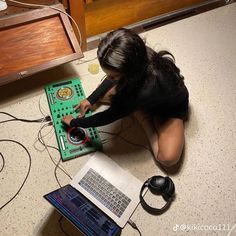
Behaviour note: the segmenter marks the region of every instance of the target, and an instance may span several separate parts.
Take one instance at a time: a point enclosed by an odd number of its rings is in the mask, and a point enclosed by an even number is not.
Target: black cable
[[[114,133],[106,131],[100,131],[98,132],[103,133],[113,135],[128,143],[129,144],[140,147],[141,148],[143,148],[151,152],[151,150],[147,147],[145,145],[139,144],[134,143],[128,140],[116,133]]]
[[[58,178],[57,173],[57,169],[59,166],[61,159],[59,159],[59,160],[55,166],[54,171],[54,175],[58,184],[60,188],[62,187]]]
[[[5,166],[5,161],[4,157],[0,151],[0,155],[3,162],[2,166],[0,170],[1,173],[4,168]]]
[[[33,122],[46,122],[50,121],[50,122],[46,124],[39,130],[38,135],[38,140],[41,144],[45,146],[46,149],[49,148],[55,149],[60,153],[59,149],[55,147],[47,145],[41,140],[43,140],[41,132],[42,128],[43,128],[52,124],[50,116],[47,116],[44,118],[33,120],[20,119],[6,112],[0,112],[0,114],[8,115],[9,116],[13,118],[14,119],[2,121],[1,120],[0,124],[3,123],[11,121]],[[21,143],[17,142],[18,141],[3,139],[5,140],[0,140],[1,141],[9,141],[14,142],[22,146],[26,151],[29,156],[30,160],[29,170],[28,171],[23,183],[20,188],[14,196],[7,202],[2,206],[1,206],[0,210],[3,208],[17,196],[25,183],[25,182],[27,179],[30,171],[31,165],[31,157],[27,149]],[[71,179],[73,178],[64,170],[59,166],[60,164],[61,159],[56,163],[53,159],[48,150],[47,150],[50,157],[52,161],[55,165],[54,174],[56,180],[59,186],[61,187],[61,185],[57,176],[57,170],[58,168],[63,172]],[[5,160],[1,152],[0,155],[3,161],[3,165],[1,168],[0,172],[2,171],[5,165]]]
[[[130,219],[129,219],[128,223],[130,224],[133,229],[137,230],[140,236],[142,236],[142,233],[141,232],[135,223]]]
[[[100,130],[97,132],[101,133],[105,133],[111,135],[115,136],[113,138],[114,138],[119,137],[124,130],[127,131],[131,126],[132,125],[127,125],[127,127],[123,128],[123,118],[120,123],[120,128],[118,132],[114,133]],[[105,144],[111,140],[112,138],[109,139],[110,140],[106,139],[102,140],[102,143]]]
[[[42,135],[41,133],[42,129],[46,127],[46,125],[44,125],[40,131],[39,129],[39,135],[40,133],[41,137],[37,136],[40,138],[38,139],[41,144],[47,148],[47,147],[53,149],[57,150],[60,155],[60,157],[59,162],[58,163],[57,163],[56,164],[49,152],[48,153],[52,161],[55,165],[57,168],[58,168],[71,179],[73,178],[69,175],[69,173],[64,170],[59,166],[58,165],[58,164],[59,163],[60,163],[61,159],[61,155],[60,150],[56,147],[48,145],[47,145],[42,141],[43,139],[42,140]],[[47,124],[48,126],[51,124]]]
[[[119,137],[121,133],[122,133],[124,129],[123,128],[123,124],[121,120],[120,130],[118,132],[114,133],[106,131],[99,130],[98,132],[100,133],[104,133],[109,134],[115,136],[113,138]],[[105,144],[111,140],[111,137],[110,140],[107,141],[105,140],[107,139],[103,140],[102,139],[103,144]],[[105,141],[107,142],[103,142],[104,141]]]
[[[42,137],[43,137],[41,133],[42,129],[52,124],[50,123],[48,124],[46,124],[39,130],[38,135],[38,140],[46,149],[51,160],[55,166],[54,173],[54,175],[59,186],[61,187],[61,185],[57,176],[57,170],[58,168],[71,179],[72,179],[72,178],[68,172],[60,167],[61,157],[61,155],[59,149],[56,147],[45,144],[45,142],[44,142]],[[58,151],[60,155],[60,158],[58,162],[56,163],[52,157],[48,149],[46,148],[49,148],[54,149]]]
[[[3,114],[11,117],[12,119],[7,120],[3,121],[0,121],[0,124],[12,121],[19,121],[24,122],[35,123],[39,123],[51,121],[51,117],[49,116],[43,117],[45,118],[33,119],[34,120],[26,119],[18,118],[6,112],[0,112],[0,114]]]
[[[106,131],[99,130],[98,132],[101,133],[110,134],[108,135],[113,135],[115,139],[117,137],[126,142],[129,144],[142,148],[146,149],[147,150],[152,153],[152,151],[147,147],[145,145],[134,143],[121,136],[121,134],[124,130],[126,131],[133,125],[131,124],[124,128],[123,125],[123,120],[121,120],[120,130],[119,131],[115,133]],[[103,141],[103,144],[105,144],[111,140],[111,139],[107,141],[105,140],[107,139],[101,141]]]
[[[0,142],[12,142],[17,144],[21,146],[26,152],[29,158],[29,165],[27,173],[24,180],[22,184],[18,190],[13,197],[0,207],[0,211],[1,210],[15,198],[19,193],[23,187],[29,175],[31,169],[31,165],[32,159],[30,154],[26,147],[24,145],[17,141],[9,139],[1,139]]]
[[[37,123],[46,122],[43,120],[31,120],[17,119],[9,119],[11,120],[0,121],[0,124],[6,123],[12,121],[18,121],[32,123]]]
[[[43,96],[41,95],[38,102],[38,106],[39,110],[44,117],[49,116],[47,112],[46,111],[43,111],[43,109],[40,102],[41,102],[41,97]],[[45,112],[46,114],[43,113]]]
[[[15,119],[18,119],[16,117],[6,112],[0,112],[0,114],[8,115],[9,116]]]

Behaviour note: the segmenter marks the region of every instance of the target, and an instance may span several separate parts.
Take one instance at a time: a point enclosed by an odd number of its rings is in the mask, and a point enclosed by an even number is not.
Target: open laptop
[[[81,226],[81,222],[75,222],[75,221],[84,217],[84,211],[81,216],[80,213],[81,203],[77,204],[78,200],[73,200],[75,195],[84,201],[82,209],[84,205],[89,205],[101,216],[108,221],[112,226],[108,228],[114,229],[114,234],[106,234],[108,235],[116,235],[120,229],[124,227],[137,206],[139,202],[139,193],[142,186],[142,182],[132,175],[123,169],[117,164],[103,153],[97,151],[88,161],[72,180],[69,185],[63,187],[44,196],[51,204],[55,207],[68,219],[74,224],[84,233],[88,235],[83,228],[83,227],[94,228],[91,225]],[[101,223],[101,220],[96,218],[96,223]],[[59,207],[62,203],[64,207]],[[89,224],[86,219],[86,224]],[[100,235],[106,235],[104,234],[97,234]],[[66,204],[63,203],[65,200]]]
[[[121,232],[121,228],[98,208],[91,202],[81,194],[78,190],[74,189],[71,185],[67,185],[52,192],[47,194],[44,196],[57,210],[77,228],[80,232],[87,236],[118,236]]]

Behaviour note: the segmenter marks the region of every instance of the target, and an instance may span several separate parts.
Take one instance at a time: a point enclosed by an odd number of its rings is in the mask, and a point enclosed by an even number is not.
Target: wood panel
[[[60,2],[61,2],[66,10],[66,12],[70,14],[74,19],[78,25],[80,29],[82,37],[82,48],[86,48],[86,37],[84,13],[84,1],[82,0],[36,0],[25,0],[21,3],[38,4],[48,6],[54,6]],[[14,3],[7,0],[6,0],[8,4],[9,7],[4,11],[0,11],[0,17],[5,16],[17,14],[24,12],[31,11],[34,9],[38,9],[37,8],[25,5]],[[74,31],[78,41],[80,41],[80,37],[78,32],[72,21],[70,22],[73,26]]]
[[[11,81],[25,77],[37,72],[80,58],[83,56],[78,43],[72,29],[72,27],[67,17],[63,14],[55,10],[49,9],[38,9],[26,13],[6,18],[1,18],[0,21],[0,70],[0,85],[7,83]]]
[[[126,26],[137,22],[146,19],[183,8],[206,1],[207,0],[183,0],[179,1],[173,0],[128,0],[130,1],[122,0],[98,0],[85,6],[85,21],[87,37],[88,37],[105,32],[124,26]]]
[[[12,73],[18,71],[27,70],[27,68],[42,64],[50,61],[54,59],[74,53],[74,51],[71,47],[64,30],[59,17],[52,17],[52,18],[41,20],[25,25],[20,26],[16,28],[10,28],[0,32],[1,44],[0,55],[1,53],[0,62],[0,76]],[[4,63],[7,59],[10,63]]]

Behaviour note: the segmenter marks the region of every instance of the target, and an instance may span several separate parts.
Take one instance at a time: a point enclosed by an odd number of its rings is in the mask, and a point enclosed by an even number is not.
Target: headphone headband
[[[161,214],[167,210],[172,202],[175,191],[175,187],[173,181],[168,177],[156,176],[154,176],[145,181],[141,188],[139,198],[140,198],[140,202],[142,206],[145,210],[151,214],[156,215]],[[166,203],[162,208],[154,208],[147,204],[143,197],[143,193],[145,189],[146,188],[147,188],[154,194],[161,194]]]

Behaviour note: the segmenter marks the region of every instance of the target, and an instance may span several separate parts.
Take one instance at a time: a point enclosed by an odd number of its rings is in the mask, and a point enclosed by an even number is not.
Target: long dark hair
[[[170,81],[175,81],[172,83],[178,83],[184,78],[180,75],[180,71],[175,64],[173,55],[166,51],[161,51],[158,53],[147,47],[142,39],[136,33],[131,30],[121,28],[108,33],[101,41],[98,47],[97,55],[101,67],[119,72],[122,76],[117,85],[117,93],[122,92],[122,94],[126,93],[135,95],[144,82],[150,79],[155,78],[161,87],[165,88],[169,80]],[[162,75],[168,76],[167,81]]]
[[[165,50],[164,50],[157,52],[152,49],[148,47],[147,46],[148,62],[148,66],[146,72],[146,79],[152,80],[153,79],[159,86],[159,91],[165,94],[173,94],[173,96],[175,92],[177,87],[183,86],[184,82],[184,76],[180,74],[180,70],[176,65],[174,56],[169,52]]]

